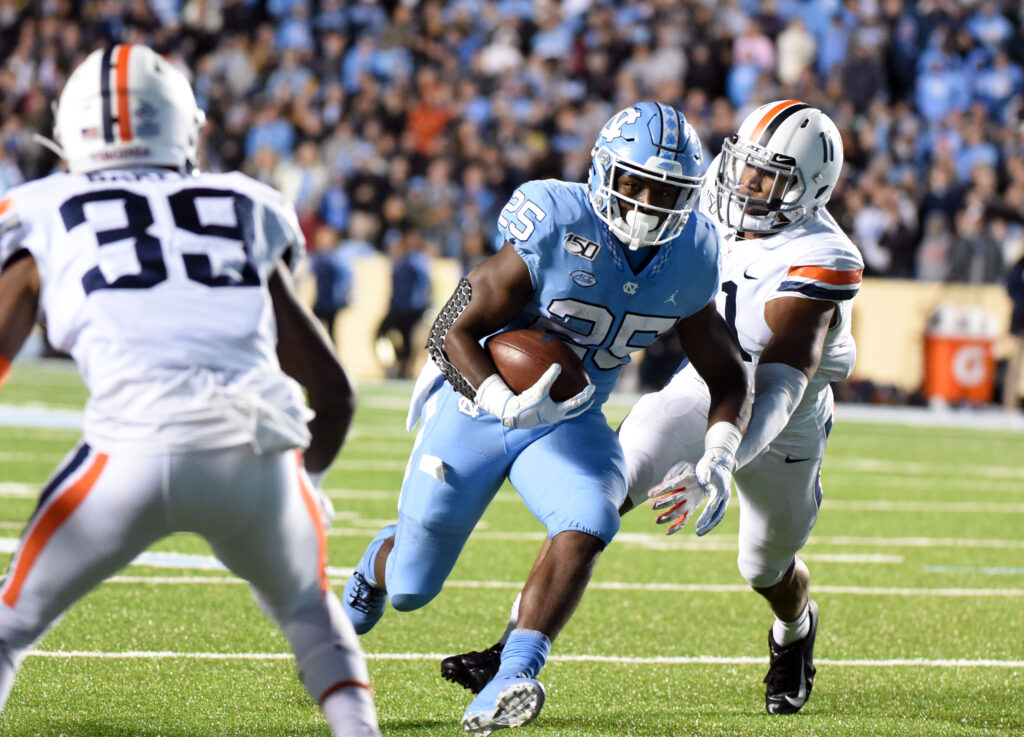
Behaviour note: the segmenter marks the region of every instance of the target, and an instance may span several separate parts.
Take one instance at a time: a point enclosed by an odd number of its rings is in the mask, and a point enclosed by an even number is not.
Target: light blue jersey
[[[389,599],[398,610],[422,606],[440,591],[468,536],[506,477],[551,536],[573,529],[610,542],[619,527],[618,508],[626,496],[626,468],[621,448],[601,409],[630,353],[650,345],[656,337],[712,302],[719,288],[718,239],[710,220],[694,212],[678,237],[660,246],[648,265],[635,274],[620,243],[595,214],[585,185],[546,180],[528,182],[514,193],[498,219],[502,237],[514,246],[529,269],[534,290],[525,308],[505,329],[535,327],[560,335],[581,355],[597,389],[595,402],[585,414],[553,425],[511,430],[439,378],[419,413],[420,429],[404,480],[394,546],[387,563],[386,583]]]
[[[715,298],[719,283],[718,235],[707,217],[693,212],[680,235],[660,247],[651,262],[634,274],[621,244],[595,214],[586,185],[552,180],[535,180],[522,185],[512,196],[498,218],[500,235],[514,247],[529,269],[534,291],[525,309],[506,329],[529,327],[556,333],[568,342],[582,358],[596,388],[595,408],[608,398],[622,367],[631,361],[629,353],[648,347],[661,334],[673,328],[679,320],[694,314]]]

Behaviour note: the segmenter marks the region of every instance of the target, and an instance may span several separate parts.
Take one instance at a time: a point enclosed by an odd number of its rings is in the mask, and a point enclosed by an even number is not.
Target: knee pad
[[[424,606],[434,599],[440,590],[423,593],[389,593],[389,601],[394,609],[398,611],[412,611]]]
[[[763,552],[759,555],[741,552],[737,559],[738,568],[745,581],[753,588],[767,588],[776,584],[782,579],[793,563],[794,559],[791,554],[777,560],[768,558]]]
[[[325,695],[343,683],[369,686],[369,678],[364,656],[355,633],[335,594],[330,591],[289,612],[273,613],[296,657],[300,679],[312,698],[319,704]]]
[[[411,611],[424,606],[439,594],[463,547],[466,538],[460,531],[456,535],[438,527],[428,528],[415,519],[400,514],[395,545],[387,561],[385,573],[385,586],[390,604],[398,611]]]

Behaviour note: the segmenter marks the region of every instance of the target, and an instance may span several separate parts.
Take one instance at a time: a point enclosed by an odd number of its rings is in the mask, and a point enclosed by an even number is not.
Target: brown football
[[[494,336],[487,341],[486,346],[501,376],[513,392],[520,393],[531,387],[542,375],[552,363],[561,363],[562,371],[552,387],[550,395],[555,402],[565,401],[583,390],[590,380],[582,361],[563,340],[542,331],[529,329],[517,329],[504,332]]]

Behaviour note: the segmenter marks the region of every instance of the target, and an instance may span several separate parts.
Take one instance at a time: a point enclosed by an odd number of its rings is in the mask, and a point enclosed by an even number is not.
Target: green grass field
[[[581,607],[558,641],[541,679],[549,692],[544,712],[521,734],[541,736],[919,736],[1024,735],[1024,434],[842,421],[839,416],[823,471],[825,503],[805,555],[821,612],[814,695],[799,715],[773,718],[762,709],[770,612],[735,571],[736,505],[713,535],[698,540],[690,528],[666,539],[645,509],[626,517],[621,534],[602,558]],[[326,725],[298,682],[285,642],[252,602],[246,586],[208,565],[209,549],[199,538],[181,535],[163,540],[150,551],[191,556],[150,557],[94,591],[70,611],[25,662],[0,722],[0,736],[193,737],[330,735]],[[469,693],[439,678],[439,657],[492,643],[502,628],[508,605],[528,570],[544,532],[509,488],[498,496],[468,545],[444,592],[426,609],[402,615],[391,611],[364,640],[384,735],[456,735]],[[363,386],[354,431],[325,483],[339,513],[329,537],[329,559],[337,591],[375,530],[392,520],[411,437],[403,431],[407,385]],[[71,428],[0,426],[0,562],[5,570],[42,483],[79,434]],[[0,393],[0,404],[80,410],[86,395],[75,373],[52,365],[23,363]],[[608,414],[616,424],[627,407],[615,405]]]

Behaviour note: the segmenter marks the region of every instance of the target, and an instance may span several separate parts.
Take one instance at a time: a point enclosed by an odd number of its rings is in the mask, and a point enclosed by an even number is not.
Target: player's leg
[[[373,737],[379,734],[364,654],[335,594],[329,589],[326,571],[326,528],[322,511],[302,468],[302,459],[297,451],[256,456],[248,445],[191,455],[172,467],[168,515],[176,529],[196,532],[207,539],[218,558],[233,572],[250,582],[259,606],[277,623],[294,652],[303,686],[322,710],[334,734]]]
[[[646,505],[648,489],[661,481],[670,467],[681,459],[696,463],[702,454],[709,402],[707,386],[692,369],[685,369],[676,374],[662,390],[642,396],[620,426],[618,434],[626,463],[629,494],[619,510],[622,515],[634,507]],[[441,664],[442,676],[477,694],[499,669],[502,650],[508,637],[517,626],[520,597],[516,597],[504,632],[497,642],[486,650],[465,652],[445,658]],[[548,555],[551,539],[546,539],[534,563],[531,575]]]
[[[421,415],[421,428],[408,464],[400,498],[397,524],[384,528],[374,537],[346,585],[342,604],[360,635],[373,627],[383,613],[382,590],[396,610],[409,611],[424,606],[439,593],[473,528],[503,481],[508,463],[501,424],[445,384],[438,388],[425,403]],[[362,606],[371,599],[380,605],[372,608]]]
[[[766,709],[772,713],[792,713],[799,710],[809,697],[814,681],[813,648],[818,622],[817,606],[809,596],[809,571],[796,554],[803,547],[815,523],[821,498],[820,457],[793,454],[772,449],[738,471],[735,477],[740,510],[739,554],[738,561],[740,572],[753,589],[765,598],[775,615],[775,621],[769,633],[770,667],[766,680]]]
[[[671,466],[680,461],[698,462],[703,452],[710,398],[706,385],[694,369],[688,366],[675,374],[662,390],[642,396],[630,411],[617,431],[627,466],[628,496],[622,507],[623,514],[636,506],[646,506],[648,490],[661,482]]]
[[[481,732],[496,728],[520,726],[537,717],[544,703],[544,691],[536,678],[546,661],[552,643],[578,606],[599,554],[619,530],[618,509],[625,497],[625,464],[618,441],[600,412],[592,412],[559,425],[524,448],[513,463],[509,477],[532,513],[546,526],[551,541],[547,552],[534,567],[524,588],[518,614],[518,624],[505,643],[498,672],[467,709],[462,723],[468,731]]]
[[[101,454],[82,442],[66,458],[44,487],[38,505],[22,536],[0,591],[0,709],[7,701],[18,666],[31,647],[76,600],[124,566],[153,541],[166,534],[162,502],[164,458]]]

